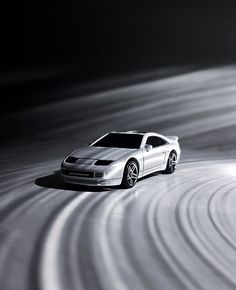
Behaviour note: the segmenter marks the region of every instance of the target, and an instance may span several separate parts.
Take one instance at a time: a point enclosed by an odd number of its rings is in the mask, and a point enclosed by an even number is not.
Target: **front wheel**
[[[176,153],[172,152],[171,152],[168,159],[167,163],[166,168],[164,171],[165,174],[171,174],[175,171],[177,162],[177,157]]]
[[[122,185],[125,188],[131,188],[136,184],[138,177],[139,169],[138,171],[138,166],[136,162],[132,160],[127,163],[125,167],[123,176]]]

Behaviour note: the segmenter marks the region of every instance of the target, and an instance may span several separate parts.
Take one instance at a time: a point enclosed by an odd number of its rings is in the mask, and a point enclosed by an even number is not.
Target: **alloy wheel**
[[[138,168],[136,163],[134,162],[130,162],[132,163],[129,163],[127,170],[127,183],[128,183],[130,187],[134,186],[137,181],[138,177]]]

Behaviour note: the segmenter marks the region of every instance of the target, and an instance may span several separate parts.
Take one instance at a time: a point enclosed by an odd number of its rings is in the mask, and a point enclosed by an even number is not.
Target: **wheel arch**
[[[171,153],[175,153],[177,157],[177,153],[175,149],[171,149],[169,153],[167,152],[166,156],[165,157],[165,163],[167,163],[169,158],[171,154]]]
[[[172,149],[169,154],[169,157],[171,153],[175,153],[177,158],[178,155],[175,149]]]
[[[140,165],[138,161],[135,157],[131,157],[127,159],[125,165],[123,169],[123,176],[121,184],[122,186],[123,184],[124,188],[130,188],[134,186],[137,181],[139,177]],[[132,185],[128,185],[128,184],[125,177],[125,173],[127,166],[131,161],[135,162],[137,164],[138,174],[137,179],[136,179],[134,184],[131,186]]]
[[[138,160],[134,157],[130,157],[130,159],[129,157],[125,164],[123,171],[123,174],[125,169],[125,168],[130,161],[135,161],[136,162],[138,167],[138,171],[140,172],[140,165]]]

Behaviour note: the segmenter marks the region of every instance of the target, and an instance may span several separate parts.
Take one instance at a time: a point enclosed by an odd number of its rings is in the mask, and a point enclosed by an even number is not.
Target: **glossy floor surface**
[[[199,71],[80,98],[76,98],[76,89],[62,93],[70,95],[70,99],[24,112],[17,115],[6,117],[4,121],[11,119],[18,121],[22,139],[7,147],[3,146],[1,153],[0,199],[0,290],[72,290],[76,289],[95,290],[164,290],[204,289],[209,290],[236,289],[235,269],[236,265],[236,158],[235,150],[236,133],[236,70],[233,66]],[[78,145],[84,145],[104,132],[117,129],[124,130],[134,129],[155,131],[171,135],[179,135],[183,153],[181,162],[173,175],[154,174],[139,181],[134,188],[126,190],[118,188],[93,188],[78,186],[66,186],[61,180],[57,170],[64,155]]]

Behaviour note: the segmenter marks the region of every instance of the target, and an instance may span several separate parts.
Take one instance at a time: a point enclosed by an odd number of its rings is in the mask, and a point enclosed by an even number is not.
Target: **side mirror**
[[[145,147],[144,147],[146,151],[149,151],[153,149],[153,146],[148,144],[145,144]]]

